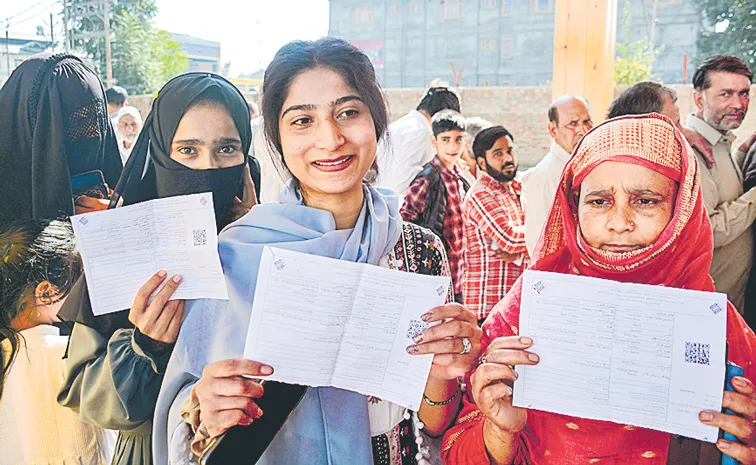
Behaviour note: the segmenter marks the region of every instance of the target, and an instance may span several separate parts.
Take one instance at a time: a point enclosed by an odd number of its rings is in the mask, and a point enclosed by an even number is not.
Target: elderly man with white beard
[[[141,115],[138,109],[132,106],[123,106],[111,120],[115,132],[120,154],[124,165],[129,157],[133,148],[142,129],[143,123]]]

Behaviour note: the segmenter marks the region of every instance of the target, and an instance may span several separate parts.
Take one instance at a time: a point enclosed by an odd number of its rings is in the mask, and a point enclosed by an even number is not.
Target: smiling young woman
[[[256,205],[248,215],[222,232],[219,238],[219,249],[230,293],[229,302],[201,300],[189,304],[174,354],[168,368],[156,414],[155,456],[163,463],[180,463],[205,453],[221,434],[238,425],[260,425],[278,414],[280,431],[265,442],[259,434],[247,437],[239,450],[248,458],[252,449],[264,451],[257,464],[301,463],[412,464],[427,456],[427,449],[420,447],[419,427],[437,437],[449,426],[461,400],[457,378],[475,365],[481,334],[474,315],[461,305],[449,304],[430,310],[426,321],[439,323],[418,336],[406,350],[412,354],[435,354],[422,408],[415,413],[385,401],[334,388],[300,388],[292,408],[285,412],[262,411],[256,400],[282,387],[270,381],[263,388],[256,380],[271,374],[275,368],[242,358],[261,254],[266,245],[349,261],[427,274],[449,274],[448,264],[441,240],[425,229],[400,221],[398,200],[392,192],[373,188],[366,180],[375,163],[377,144],[386,131],[389,116],[369,57],[343,40],[327,38],[312,42],[293,42],[281,48],[265,73],[263,111],[266,138],[290,178],[282,193],[282,203]],[[204,344],[197,344],[193,335],[203,333]]]

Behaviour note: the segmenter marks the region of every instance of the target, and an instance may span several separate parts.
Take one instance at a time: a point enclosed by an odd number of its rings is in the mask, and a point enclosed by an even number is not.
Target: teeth
[[[315,164],[323,166],[336,166],[344,163],[348,161],[351,157],[345,157],[345,158],[339,161],[331,162],[314,162]]]

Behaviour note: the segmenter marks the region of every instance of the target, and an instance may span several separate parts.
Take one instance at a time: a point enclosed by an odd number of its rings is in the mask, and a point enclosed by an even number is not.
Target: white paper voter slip
[[[93,314],[100,315],[130,308],[140,287],[159,270],[166,270],[169,278],[178,273],[184,278],[171,299],[194,299],[201,298],[224,299],[228,297],[218,252],[215,217],[211,192],[159,199],[119,208],[73,216],[71,219],[79,251],[82,257]]]
[[[537,366],[517,366],[518,378],[515,382],[513,400],[515,406],[648,428],[709,442],[717,442],[718,429],[701,423],[697,417],[702,410],[720,411],[724,388],[725,370],[727,300],[724,294],[615,282],[606,280],[538,271],[524,271],[519,334],[533,338],[532,350],[541,357]]]
[[[374,396],[415,410],[419,409],[432,362],[432,355],[410,355],[406,351],[414,336],[428,326],[421,319],[422,314],[446,301],[450,278],[407,273],[371,265],[348,262],[269,247],[265,247],[262,255],[244,354],[245,358],[268,364],[274,368],[274,374],[265,379],[309,386],[331,386]]]

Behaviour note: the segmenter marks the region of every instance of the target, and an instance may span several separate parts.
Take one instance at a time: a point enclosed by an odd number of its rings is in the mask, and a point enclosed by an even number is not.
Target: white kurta
[[[379,146],[377,155],[379,175],[375,186],[392,190],[396,193],[400,201],[404,199],[411,183],[424,166],[434,158],[435,152],[431,142],[432,128],[425,116],[416,110],[412,110],[408,114],[391,124],[388,131],[388,136],[382,140]]]
[[[552,141],[550,150],[538,164],[523,174],[521,180],[522,186],[521,201],[525,216],[525,236],[527,249],[530,257],[534,257],[535,248],[548,218],[556,193],[562,172],[570,158],[570,154],[556,142]]]

